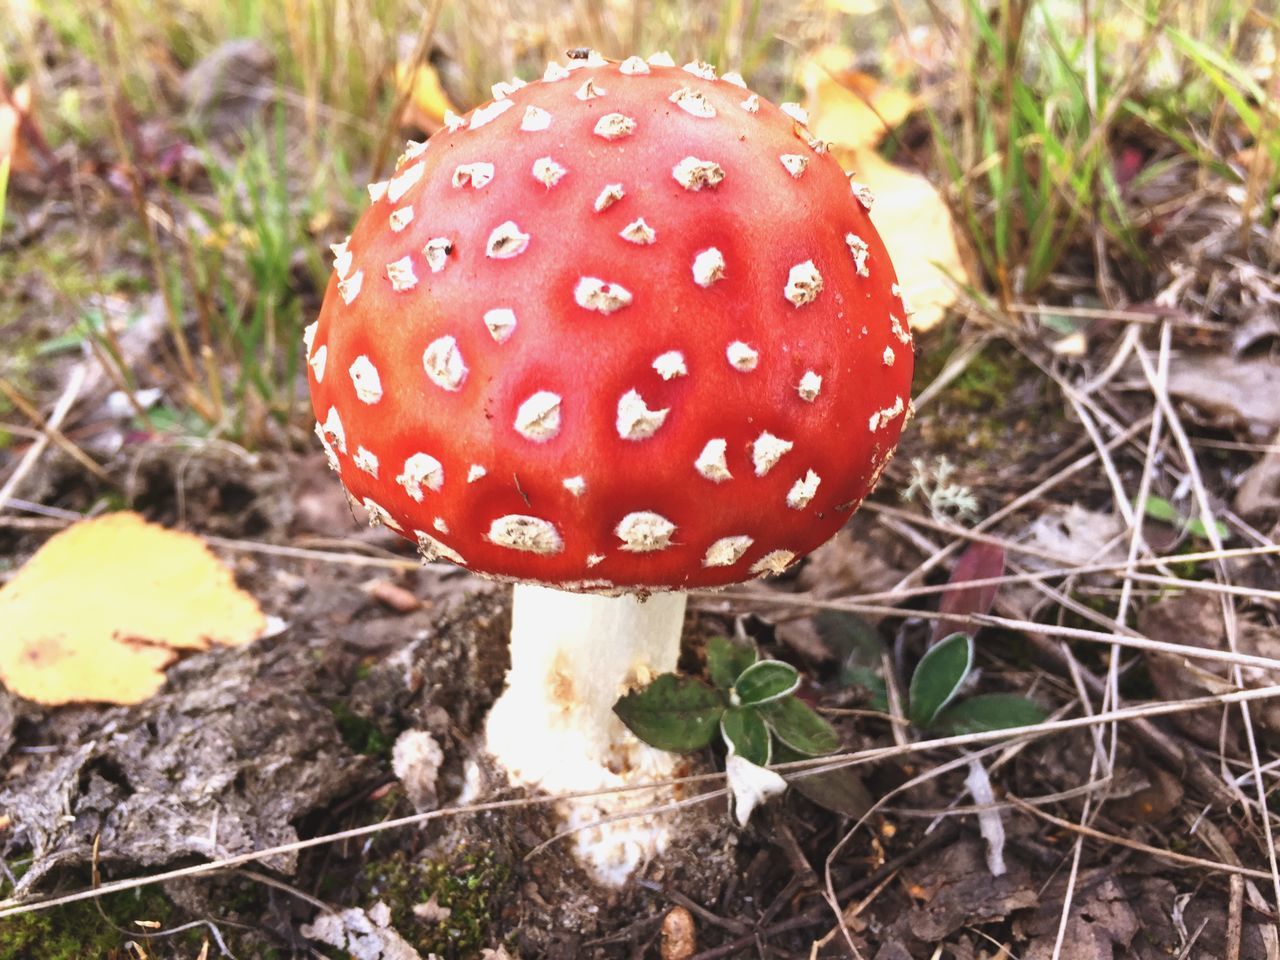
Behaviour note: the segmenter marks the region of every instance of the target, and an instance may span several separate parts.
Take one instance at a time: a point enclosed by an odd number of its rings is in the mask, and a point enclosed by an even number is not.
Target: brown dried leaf
[[[246,644],[264,633],[267,620],[253,598],[235,586],[231,573],[197,537],[150,524],[135,513],[118,513],[79,523],[53,536],[0,592],[0,620],[6,627],[0,639],[0,679],[13,693],[49,705],[89,701],[129,704],[143,701],[163,687],[164,669],[178,658],[180,651]]]
[[[1228,425],[1242,425],[1256,433],[1271,433],[1280,428],[1280,362],[1269,358],[1239,359],[1217,353],[1179,355],[1169,367],[1168,393],[1194,404],[1213,418]]]

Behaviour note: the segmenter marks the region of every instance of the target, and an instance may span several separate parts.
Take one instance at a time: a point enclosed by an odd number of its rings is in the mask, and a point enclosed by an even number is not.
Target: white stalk
[[[579,594],[523,584],[514,587],[509,684],[490,712],[486,727],[487,747],[512,782],[536,787],[552,794],[625,786],[672,776],[679,757],[650,747],[633,737],[613,712],[614,703],[628,690],[648,684],[658,674],[675,671],[686,604],[685,593],[658,593],[640,601],[629,594],[615,597]],[[620,886],[637,866],[663,850],[667,839],[668,825],[658,817],[640,816],[577,832],[575,839],[579,856],[601,882]],[[670,791],[639,791],[561,804],[561,811],[570,827],[670,799]]]

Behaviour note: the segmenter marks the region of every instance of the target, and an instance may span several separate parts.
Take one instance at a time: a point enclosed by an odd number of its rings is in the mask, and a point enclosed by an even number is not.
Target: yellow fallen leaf
[[[809,128],[816,137],[840,147],[855,149],[873,147],[881,142],[888,131],[904,121],[917,106],[916,97],[908,91],[882,84],[871,75],[847,68],[854,58],[851,51],[839,45],[828,45],[810,53],[798,66],[799,80],[806,93],[807,107],[810,118]]]
[[[430,133],[442,126],[446,111],[457,112],[441,83],[437,72],[429,61],[424,61],[415,70],[412,79],[412,91],[401,120],[402,125],[418,128]],[[407,63],[401,62],[396,66],[396,79],[397,89],[403,89],[408,68]]]
[[[909,321],[914,332],[929,330],[940,321],[957,296],[954,282],[967,283],[969,275],[957,245],[951,213],[938,192],[925,177],[887,162],[872,149],[852,154],[841,152],[841,160],[846,170],[853,171],[853,179],[870,187],[875,197],[870,218],[887,247],[905,298],[914,311]]]
[[[245,644],[262,635],[267,621],[254,599],[235,585],[231,573],[195,535],[166,530],[132,513],[118,513],[79,523],[52,537],[0,592],[0,681],[13,693],[49,705],[88,701],[128,704],[143,701],[163,687],[164,669],[184,651]]]
[[[29,81],[10,92],[0,78],[0,159],[9,158],[11,173],[34,173],[37,168],[24,132],[24,124],[32,124],[33,90]]]

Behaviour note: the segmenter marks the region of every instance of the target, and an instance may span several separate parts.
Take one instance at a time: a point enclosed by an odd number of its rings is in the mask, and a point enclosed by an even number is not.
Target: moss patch
[[[188,918],[156,888],[143,889],[104,896],[98,902],[84,901],[53,909],[10,917],[0,921],[0,960],[79,960],[90,957],[106,960],[131,960],[135,955],[125,945],[130,940],[145,945],[145,935],[149,931],[136,925],[135,921],[159,922],[161,929],[182,924]],[[198,950],[203,935],[197,928],[163,939],[169,943],[187,944]]]
[[[447,960],[459,960],[477,955],[482,948],[494,946],[493,935],[497,913],[511,884],[511,869],[491,852],[462,848],[444,860],[410,860],[402,853],[396,853],[387,859],[368,866],[365,871],[369,904],[381,900],[391,909],[393,927],[424,956],[433,953]],[[449,910],[447,919],[436,921],[423,920],[413,912],[413,907],[430,902],[434,898],[436,906]]]

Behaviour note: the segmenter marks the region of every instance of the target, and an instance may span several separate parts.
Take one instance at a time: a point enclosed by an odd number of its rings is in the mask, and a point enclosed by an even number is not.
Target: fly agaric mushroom
[[[559,792],[605,789],[670,775],[674,758],[635,741],[611,710],[622,693],[676,667],[687,589],[721,586],[783,571],[835,534],[874,485],[892,453],[909,408],[913,347],[893,267],[868,217],[870,198],[807,131],[798,106],[776,107],[704,63],[678,68],[664,55],[615,63],[594,56],[549,66],[541,81],[498,85],[492,101],[448,122],[428,143],[411,143],[388,181],[370,185],[371,206],[335,253],[335,274],[306,342],[317,434],[348,492],[378,521],[418,544],[422,555],[515,583],[509,684],[487,721],[487,746],[512,781]],[[654,825],[623,821],[578,836],[579,851],[602,881],[618,883],[667,841]],[[599,809],[578,804],[567,811],[572,823],[597,819]]]

